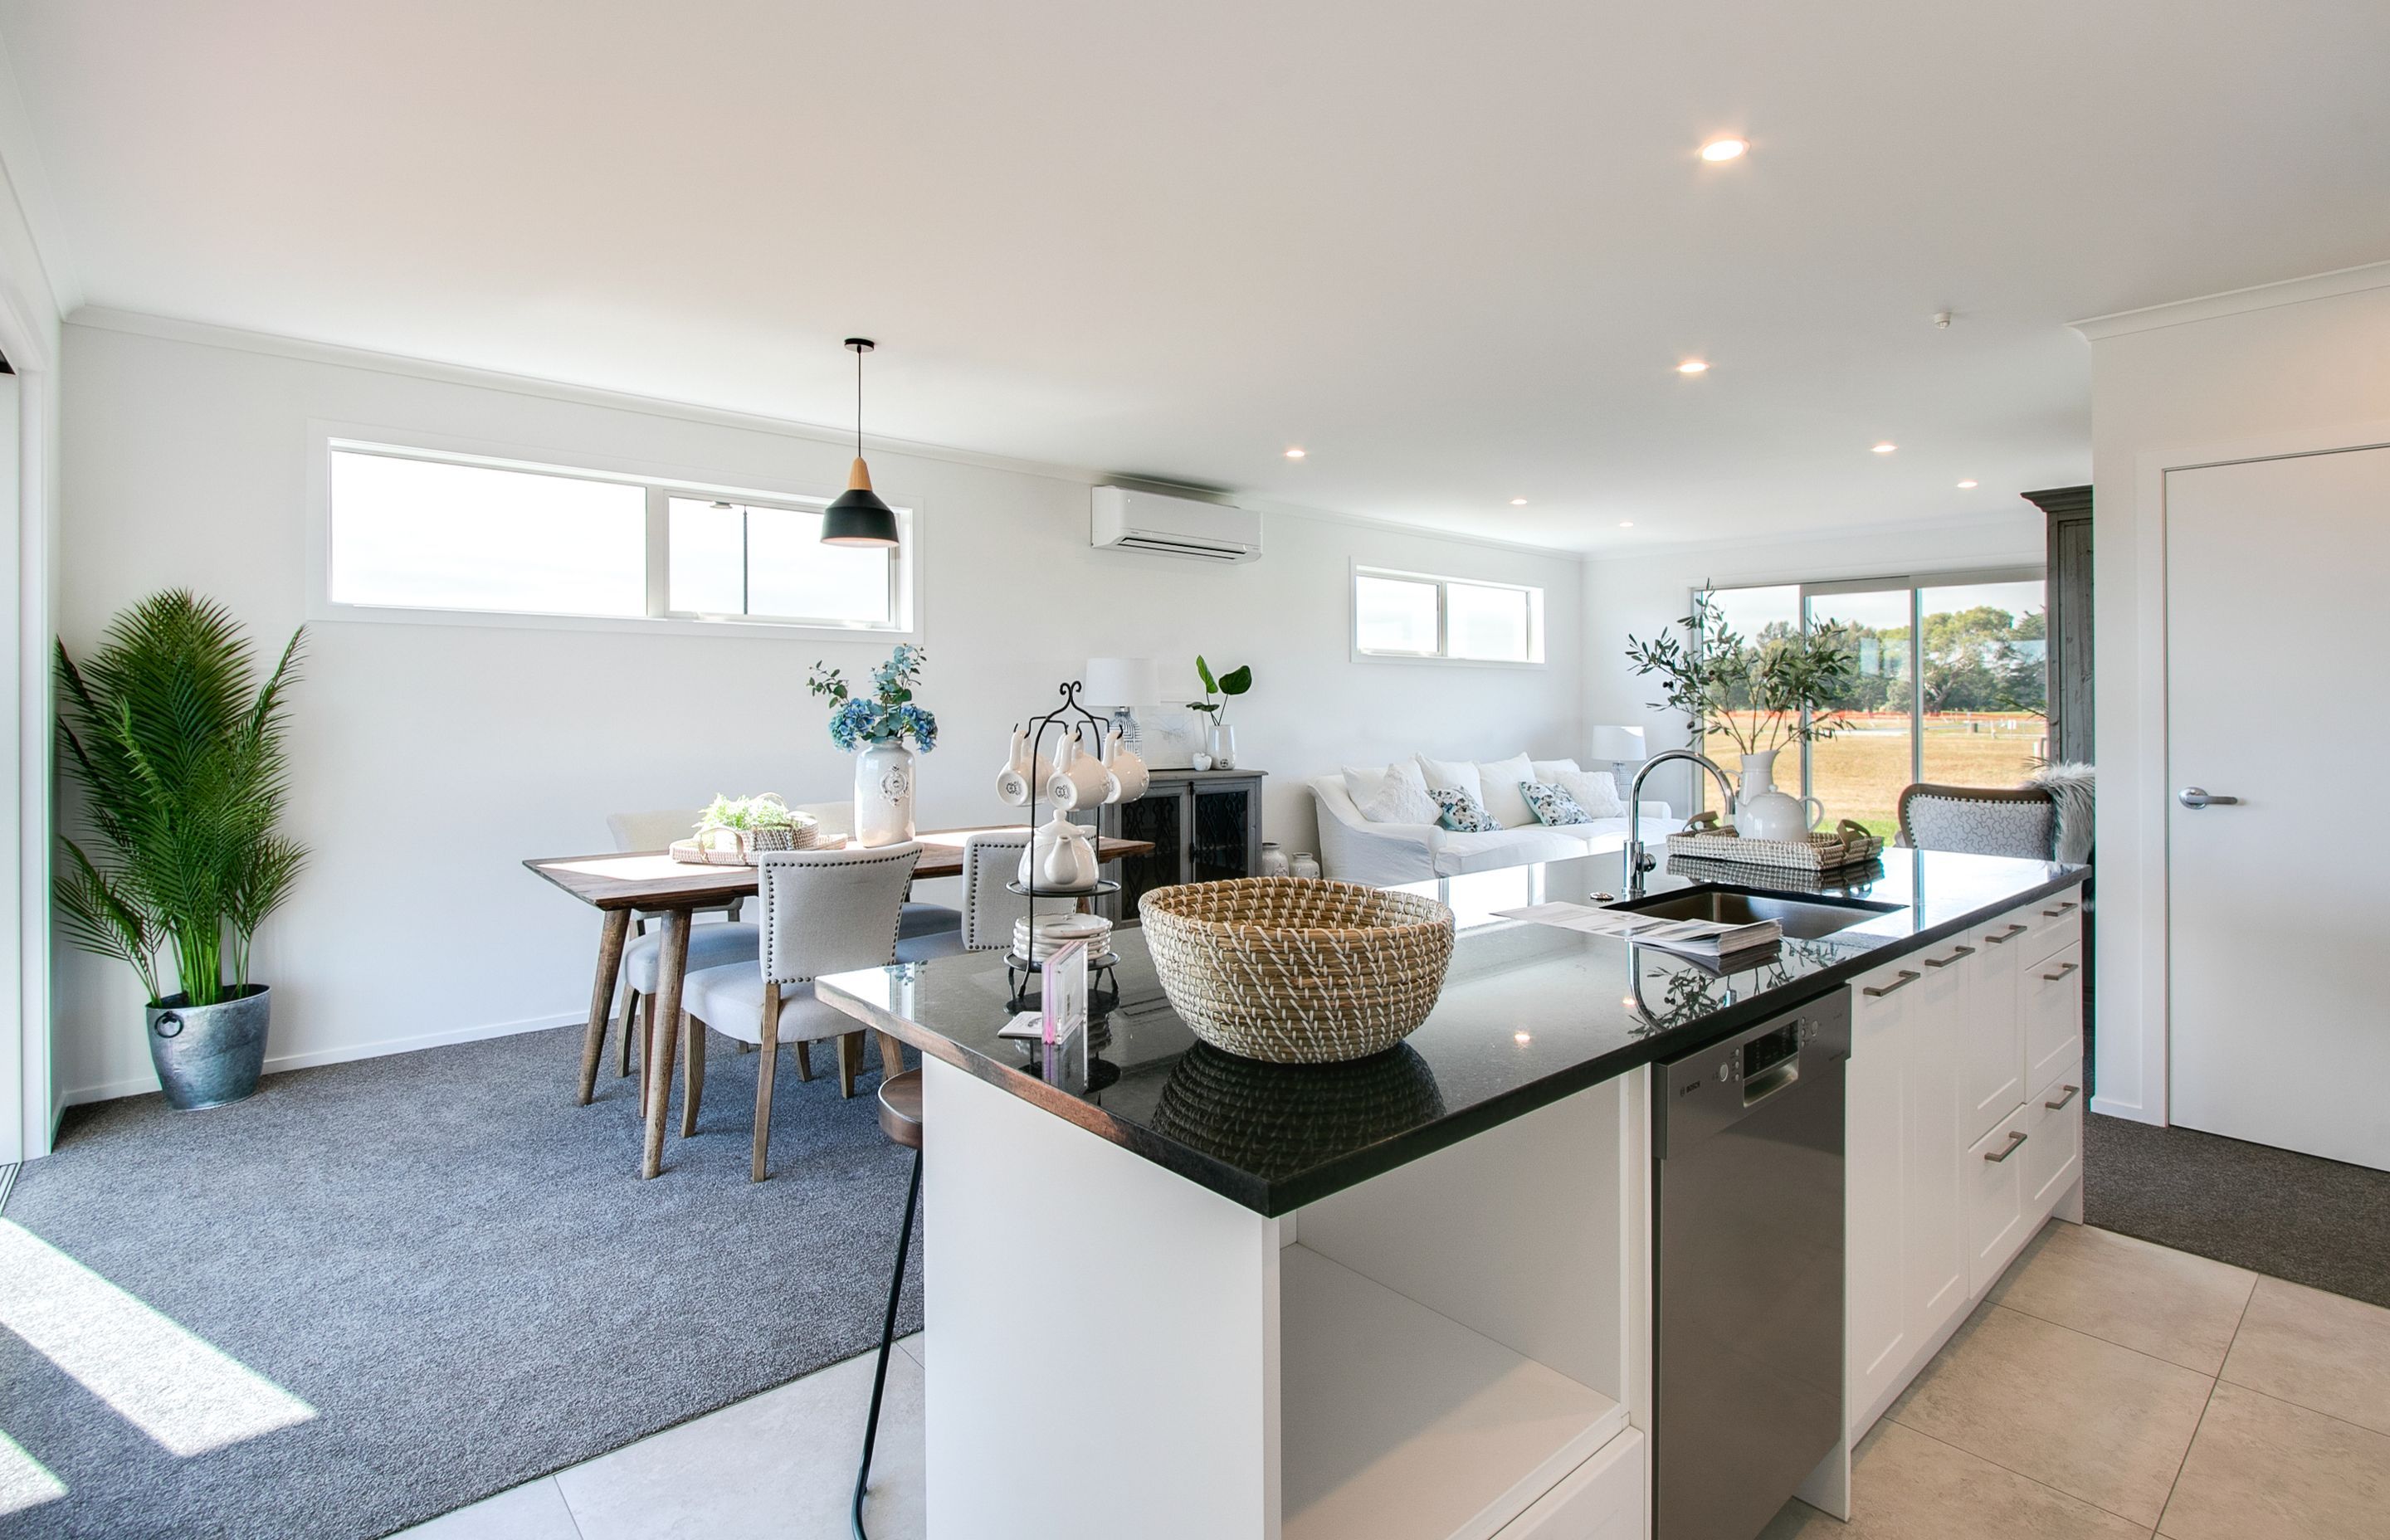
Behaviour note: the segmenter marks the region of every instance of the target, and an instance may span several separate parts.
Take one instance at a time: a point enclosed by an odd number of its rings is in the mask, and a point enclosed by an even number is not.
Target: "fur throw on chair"
[[[2054,859],[2068,864],[2088,864],[2095,847],[2096,767],[2088,764],[2055,763],[2043,765],[2028,777],[2026,784],[2047,789],[2055,804],[2056,819]]]

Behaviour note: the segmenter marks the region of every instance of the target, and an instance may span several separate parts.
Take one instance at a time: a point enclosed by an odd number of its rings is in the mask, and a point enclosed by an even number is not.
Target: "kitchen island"
[[[2002,1266],[2028,1233],[2023,1159],[1988,1161],[2017,1196],[2014,1215],[1997,1226],[2003,1197],[1961,1191],[1963,1145],[2024,1131],[2026,1080],[2065,1056],[2030,1034],[2020,958],[2071,944],[2079,867],[1896,851],[1870,879],[1820,896],[1857,905],[1831,934],[1790,935],[1767,961],[1725,975],[1647,946],[1500,918],[1495,911],[1625,891],[1618,858],[1599,856],[1418,884],[1456,910],[1458,942],[1437,1009],[1400,1049],[1350,1065],[1259,1066],[1199,1045],[1171,1011],[1134,930],[1116,933],[1116,987],[1100,992],[1084,1069],[998,1034],[1014,1003],[1003,958],[991,953],[822,980],[821,997],[921,1050],[925,1061],[929,1495],[932,1540],[985,1535],[1572,1540],[1645,1534],[1654,1400],[1651,1069],[1828,995],[1852,998],[1850,1362],[1868,1361],[1843,1389],[1854,1427],[1882,1384],[1904,1384],[1957,1321],[1931,1312],[1981,1294],[1973,1281],[1910,1308],[1934,1267],[1927,1238],[1940,1173],[1951,1240]],[[1947,1089],[1949,1159],[1915,1133]],[[1830,1508],[1843,1500],[1830,1458],[1813,1494]],[[1663,873],[1653,894],[1698,885]]]

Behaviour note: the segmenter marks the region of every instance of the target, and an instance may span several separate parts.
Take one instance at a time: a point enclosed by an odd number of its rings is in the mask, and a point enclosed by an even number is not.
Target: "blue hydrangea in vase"
[[[854,753],[854,832],[857,844],[873,847],[902,843],[914,838],[915,755],[933,751],[936,735],[935,716],[913,699],[926,658],[924,648],[910,643],[897,646],[888,661],[871,672],[868,694],[851,691],[841,671],[816,661],[808,681],[808,690],[830,704],[829,736],[839,749]]]

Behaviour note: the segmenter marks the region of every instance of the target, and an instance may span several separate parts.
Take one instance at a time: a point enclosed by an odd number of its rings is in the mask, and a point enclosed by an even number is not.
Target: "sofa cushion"
[[[1438,787],[1430,793],[1442,811],[1440,822],[1445,828],[1463,833],[1499,832],[1503,827],[1489,815],[1475,797],[1463,790]]]
[[[1472,800],[1483,802],[1482,788],[1476,764],[1470,762],[1444,762],[1420,754],[1416,761],[1422,773],[1424,785],[1429,790],[1448,789],[1466,791]]]
[[[1581,825],[1591,821],[1591,816],[1564,788],[1548,782],[1529,782],[1523,789],[1523,797],[1538,822],[1548,826]]]
[[[1582,856],[1587,853],[1587,841],[1575,828],[1547,828],[1532,825],[1524,828],[1473,832],[1449,832],[1439,835],[1434,862],[1436,875],[1454,875]]]
[[[1347,765],[1341,767],[1345,790],[1357,807],[1367,803],[1376,795],[1390,777],[1399,777],[1424,792],[1427,787],[1418,764],[1414,760],[1406,759],[1379,767]]]
[[[1381,777],[1375,790],[1367,798],[1356,802],[1363,819],[1373,823],[1415,825],[1438,823],[1443,809],[1422,785],[1395,774]]]
[[[1544,782],[1555,782],[1561,774],[1576,772],[1581,768],[1574,759],[1532,761],[1533,780]]]
[[[1523,752],[1503,761],[1480,763],[1477,767],[1481,789],[1479,798],[1488,814],[1505,828],[1531,827],[1537,820],[1524,799],[1520,787],[1536,779],[1529,758]]]
[[[1622,801],[1614,775],[1607,771],[1573,771],[1563,773],[1554,777],[1556,783],[1579,803],[1589,816],[1595,818],[1624,818],[1628,811]]]

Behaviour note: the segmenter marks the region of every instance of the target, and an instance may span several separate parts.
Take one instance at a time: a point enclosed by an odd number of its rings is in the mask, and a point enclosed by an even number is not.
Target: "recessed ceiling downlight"
[[[1970,490],[1977,488],[1979,483],[1975,479],[1960,480],[1956,484],[1960,490]]]
[[[1630,529],[1634,527],[1633,520],[1625,520],[1620,522],[1618,527],[1622,529]]]
[[[1290,447],[1284,451],[1284,457],[1291,459],[1301,459],[1306,457],[1306,451],[1300,447]]]
[[[1872,446],[1872,453],[1881,456],[1887,456],[1895,452],[1897,446],[1890,442],[1880,442]]]
[[[1528,500],[1523,497],[1510,499],[1511,507],[1523,507],[1527,506]]]
[[[1708,141],[1702,148],[1700,153],[1704,161],[1718,162],[1728,161],[1741,157],[1749,148],[1748,142],[1741,137],[1726,136]]]
[[[1683,375],[1693,376],[1706,372],[1710,366],[1706,361],[1695,357],[1684,361],[1676,366],[1677,372]]]

